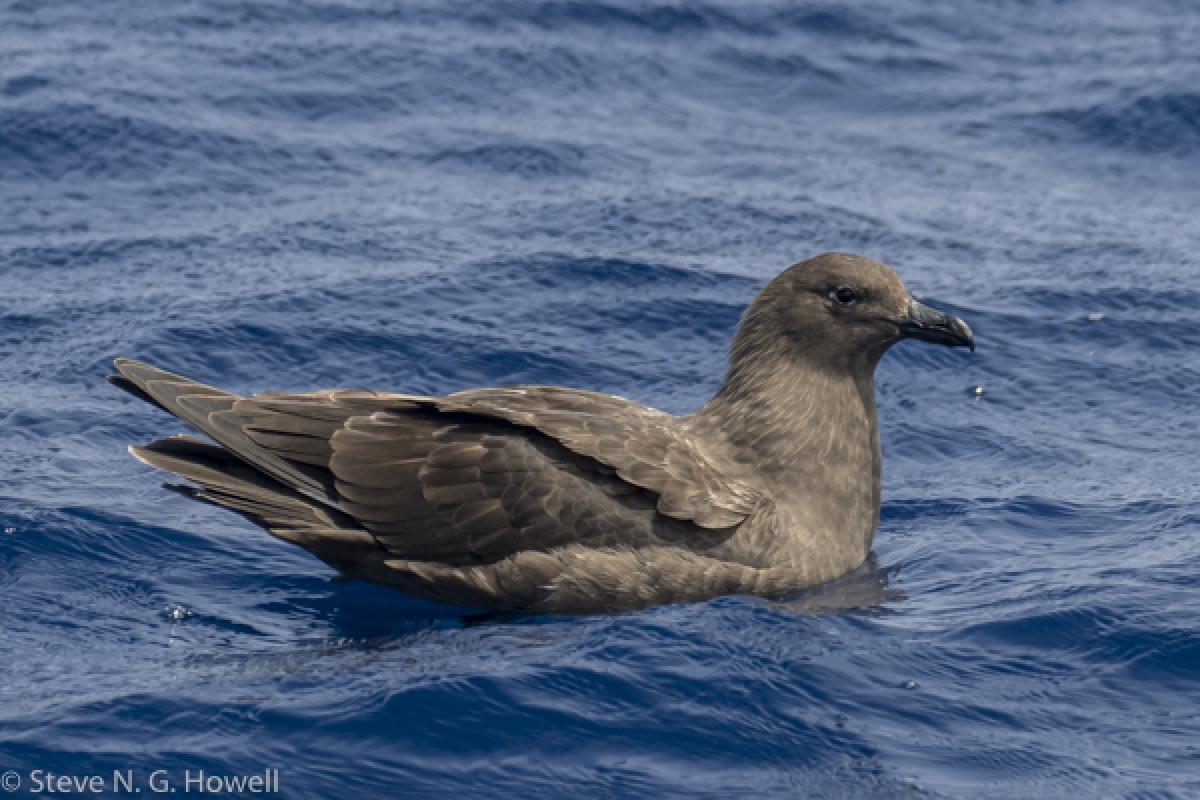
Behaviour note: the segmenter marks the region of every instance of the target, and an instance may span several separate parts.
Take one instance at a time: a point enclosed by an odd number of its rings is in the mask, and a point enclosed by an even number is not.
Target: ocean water
[[[140,786],[158,769],[183,793],[185,773],[239,777],[279,769],[280,797],[448,797],[1184,798],[1200,796],[1200,496],[1196,473],[1200,351],[1200,11],[1193,2],[642,2],[351,2],[214,0],[100,3],[2,0],[0,7],[0,561],[0,770],[27,797],[43,773],[102,776],[105,796],[134,796],[113,785],[113,772],[131,770]],[[480,619],[367,584],[335,580],[331,569],[233,515],[163,490],[163,476],[127,457],[125,446],[182,430],[172,419],[104,384],[112,356],[134,356],[236,391],[356,386],[433,393],[496,383],[558,383],[618,393],[679,413],[698,405],[716,388],[739,311],[763,282],[790,263],[835,248],[886,259],[926,301],[964,316],[978,333],[977,354],[904,343],[885,358],[877,379],[886,471],[876,570],[850,591],[860,602],[779,602],[735,597],[611,616]]]

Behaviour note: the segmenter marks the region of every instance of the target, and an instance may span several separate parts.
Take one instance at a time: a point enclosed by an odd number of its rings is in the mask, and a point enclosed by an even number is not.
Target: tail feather
[[[374,537],[347,515],[317,502],[247,464],[222,447],[188,436],[178,436],[156,441],[148,445],[131,447],[130,452],[144,463],[174,474],[193,482],[200,487],[180,487],[181,491],[195,498],[232,510],[257,523],[279,538],[302,546],[332,565],[342,569],[358,569],[363,559],[377,553],[380,560],[387,555]]]
[[[213,439],[238,458],[298,492],[326,505],[337,503],[330,476],[326,472],[290,462],[267,450],[251,439],[242,428],[241,418],[231,410],[242,397],[131,359],[119,358],[113,362],[121,375],[113,378],[114,384],[163,408]]]

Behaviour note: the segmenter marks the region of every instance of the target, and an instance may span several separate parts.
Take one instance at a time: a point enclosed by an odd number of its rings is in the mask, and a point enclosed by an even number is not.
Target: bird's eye
[[[849,305],[855,302],[859,297],[858,293],[853,289],[848,287],[840,287],[830,291],[830,297],[838,303],[844,305]]]

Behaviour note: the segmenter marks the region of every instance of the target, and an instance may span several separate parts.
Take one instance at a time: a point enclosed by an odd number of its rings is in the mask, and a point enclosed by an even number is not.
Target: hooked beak
[[[957,317],[937,310],[923,304],[914,299],[910,299],[906,316],[896,322],[903,337],[919,339],[951,347],[958,346],[968,347],[973,352],[975,348],[974,336],[968,325]]]

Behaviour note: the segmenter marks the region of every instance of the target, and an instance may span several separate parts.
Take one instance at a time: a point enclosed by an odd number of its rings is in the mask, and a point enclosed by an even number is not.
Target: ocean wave
[[[1056,109],[1018,117],[1017,121],[1033,132],[1054,141],[1070,138],[1104,147],[1150,155],[1195,156],[1200,150],[1200,94],[1184,92],[1163,92],[1107,102],[1085,107]]]
[[[328,172],[337,168],[318,148],[300,148],[276,142],[258,141],[222,132],[168,124],[126,114],[114,113],[89,105],[60,105],[39,109],[0,109],[0,176],[9,179],[44,179],[60,181],[70,178],[133,180],[160,176],[164,171],[192,175],[237,171],[238,175],[263,175],[295,170],[301,163],[308,174]]]

